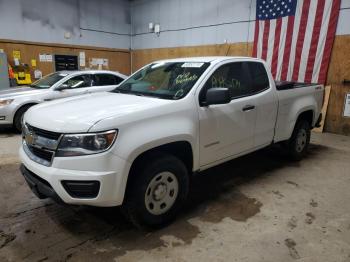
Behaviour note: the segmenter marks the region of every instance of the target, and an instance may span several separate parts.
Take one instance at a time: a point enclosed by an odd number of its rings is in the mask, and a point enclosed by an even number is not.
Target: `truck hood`
[[[28,87],[14,87],[12,88],[0,91],[0,99],[13,99],[20,96],[27,96],[31,95],[36,94],[47,92],[47,89],[39,89]]]
[[[29,124],[35,127],[50,131],[62,133],[71,133],[88,132],[91,127],[96,123],[104,119],[112,117],[116,118],[161,106],[173,101],[149,97],[143,97],[134,95],[105,92],[103,93],[85,95],[57,100],[40,104],[30,108],[25,115],[24,121]]]

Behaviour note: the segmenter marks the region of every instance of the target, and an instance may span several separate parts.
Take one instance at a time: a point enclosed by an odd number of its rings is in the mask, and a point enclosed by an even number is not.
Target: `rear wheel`
[[[25,113],[31,106],[24,106],[17,110],[17,111],[14,117],[13,125],[15,129],[19,132],[23,131],[22,130],[22,127],[23,117]]]
[[[159,227],[172,221],[175,217],[178,211],[187,197],[189,184],[188,172],[183,162],[177,158],[171,155],[161,155],[157,154],[146,159],[139,167],[132,176],[127,192],[126,199],[122,209],[132,223],[138,227]]]
[[[310,135],[311,135],[309,122],[304,120],[299,120],[296,124],[291,138],[286,142],[286,147],[288,152],[292,159],[296,160],[300,160],[304,157],[307,152],[310,141]]]

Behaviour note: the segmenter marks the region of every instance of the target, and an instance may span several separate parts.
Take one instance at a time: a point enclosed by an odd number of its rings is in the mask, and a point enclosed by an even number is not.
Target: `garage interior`
[[[176,220],[164,228],[152,231],[143,231],[135,228],[125,219],[118,208],[104,208],[60,205],[51,200],[39,200],[29,189],[19,170],[18,148],[21,144],[21,135],[7,127],[0,128],[0,261],[258,261],[350,261],[350,190],[350,118],[345,110],[349,100],[350,86],[350,0],[341,0],[334,39],[330,55],[326,80],[323,84],[327,86],[322,127],[312,132],[310,148],[307,156],[299,162],[290,161],[278,146],[273,146],[231,161],[194,176],[188,202]],[[116,71],[128,76],[147,64],[157,60],[180,57],[215,56],[253,56],[257,0],[222,0],[216,1],[204,0],[46,0],[0,0],[0,62],[13,68],[24,67],[32,82],[40,75],[44,76],[70,64],[74,70],[99,69]]]

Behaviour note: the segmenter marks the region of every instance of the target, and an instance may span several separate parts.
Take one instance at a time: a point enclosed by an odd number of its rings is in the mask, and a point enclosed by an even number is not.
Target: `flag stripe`
[[[292,39],[292,43],[290,57],[288,73],[286,81],[291,81],[292,79],[293,72],[295,59],[296,51],[296,45],[298,38],[299,34],[298,33],[299,31],[302,14],[303,2],[303,0],[300,0],[299,4],[297,5],[295,17],[294,28],[294,32]]]
[[[285,45],[287,28],[289,17],[283,17],[282,20],[281,33],[279,49],[278,62],[277,66],[277,70],[276,79],[280,80],[281,79],[282,65],[284,54],[284,47]]]
[[[298,82],[304,82],[306,73],[309,54],[311,50],[312,46],[311,46],[314,28],[316,18],[317,4],[320,1],[311,1],[308,15],[308,19],[307,23],[306,32],[304,40],[303,48],[301,56],[299,72],[298,78]]]
[[[300,63],[302,52],[304,41],[305,34],[307,25],[308,16],[308,12],[310,4],[310,0],[304,0],[303,5],[301,19],[300,23],[298,39],[297,39],[295,55],[293,70],[292,79],[298,79],[300,64]]]
[[[268,41],[270,26],[270,20],[266,20],[264,24],[263,38],[262,45],[262,53],[261,58],[264,60],[266,60],[268,45]]]
[[[257,49],[257,57],[260,58],[261,58],[262,52],[262,43],[263,39],[264,25],[264,21],[259,21],[259,35]]]
[[[282,24],[282,19],[284,18],[278,18],[277,20],[275,32],[275,39],[273,47],[273,53],[271,67],[271,71],[274,78],[276,78],[277,71],[278,57],[280,45],[281,32]]]
[[[255,22],[255,27],[254,40],[253,53],[253,57],[257,57],[257,48],[258,44],[259,30],[259,22],[257,19]]]
[[[286,34],[286,39],[285,48],[282,65],[281,80],[286,80],[287,75],[288,71],[288,67],[290,56],[291,46],[291,42],[293,34],[294,22],[295,19],[294,16],[290,16],[288,20],[288,22]]]
[[[325,45],[327,33],[327,30],[321,30],[317,48],[313,71],[311,82],[314,83],[318,83],[318,77],[320,72],[321,64],[324,52]],[[331,5],[328,5],[325,9],[323,15],[321,27],[323,27],[328,28],[331,11]]]
[[[275,35],[276,25],[276,19],[272,20],[270,20],[270,26],[269,31],[268,44],[267,55],[266,60],[268,66],[271,71],[271,66],[273,51]]]
[[[324,10],[325,2],[325,0],[319,0],[317,4],[317,6],[314,24],[312,34],[312,39],[311,41],[309,54],[306,69],[304,82],[311,82],[315,59],[316,54],[319,40],[322,22]]]
[[[326,43],[322,61],[321,66],[320,72],[318,80],[319,83],[324,83],[326,79],[326,76],[328,68],[328,64],[330,57],[332,47],[334,40],[337,24],[339,14],[340,4],[340,0],[333,0],[332,7],[328,29]]]

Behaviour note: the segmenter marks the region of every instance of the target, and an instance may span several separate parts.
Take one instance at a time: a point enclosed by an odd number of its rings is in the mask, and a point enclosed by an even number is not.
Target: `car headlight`
[[[100,153],[108,150],[113,144],[117,136],[118,132],[117,130],[111,130],[105,132],[97,133],[75,134],[67,134],[62,137],[58,146],[56,156],[59,157],[80,156]]]
[[[14,99],[7,99],[3,100],[0,100],[0,107],[3,106],[4,106],[8,105],[12,103]]]

